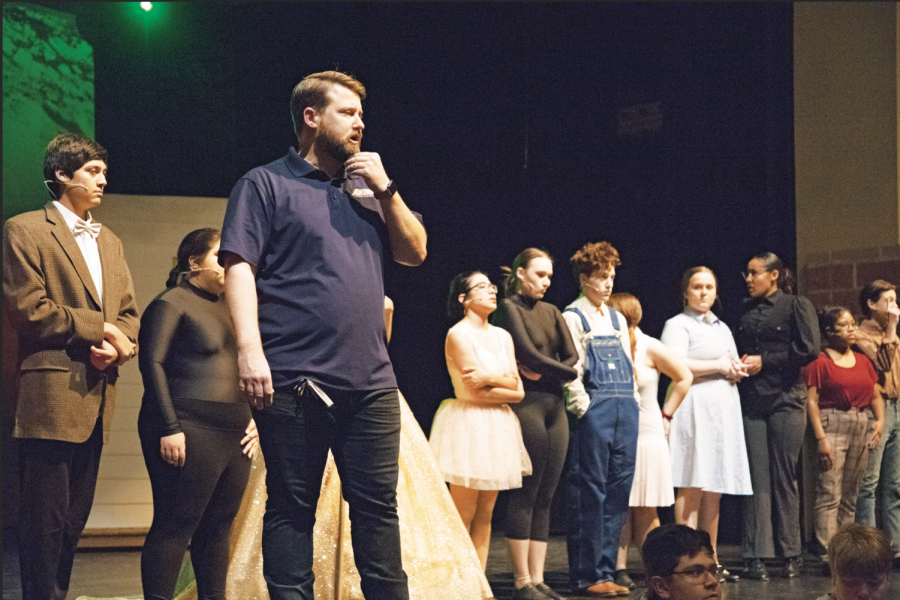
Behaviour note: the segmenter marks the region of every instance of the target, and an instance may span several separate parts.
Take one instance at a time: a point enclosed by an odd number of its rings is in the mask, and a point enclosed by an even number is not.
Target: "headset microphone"
[[[49,184],[53,183],[60,184],[75,187],[81,187],[86,190],[91,191],[85,185],[78,183],[72,183],[60,181],[44,180],[45,185],[51,193],[56,199],[56,196],[53,191]]]
[[[213,271],[217,273],[222,273],[224,269],[208,268],[196,268],[198,269],[194,269],[187,271],[185,271],[181,272],[182,275],[187,274],[193,273],[197,273],[201,271],[208,270]]]
[[[90,191],[88,187],[82,184],[78,183],[74,183],[59,181],[57,181],[56,183],[69,186],[76,187],[81,187],[86,190]],[[45,183],[55,183],[50,180],[46,180]]]

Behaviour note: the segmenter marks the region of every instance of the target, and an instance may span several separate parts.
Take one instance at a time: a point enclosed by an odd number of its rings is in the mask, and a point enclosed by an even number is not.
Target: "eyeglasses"
[[[674,571],[672,575],[684,575],[691,583],[699,583],[704,582],[707,574],[712,575],[716,581],[720,580],[725,568],[719,565],[714,565],[709,567],[705,567],[701,565],[696,565],[682,571]]]
[[[856,321],[848,323],[842,324],[835,324],[833,329],[840,330],[848,330],[852,331],[858,328]]]
[[[476,291],[488,291],[489,293],[498,294],[498,288],[496,285],[485,282],[482,282],[475,285],[468,290],[467,294]]]
[[[744,280],[749,278],[752,279],[761,274],[769,272],[768,270],[762,270],[758,271],[754,270],[747,271],[742,271],[741,274]]]

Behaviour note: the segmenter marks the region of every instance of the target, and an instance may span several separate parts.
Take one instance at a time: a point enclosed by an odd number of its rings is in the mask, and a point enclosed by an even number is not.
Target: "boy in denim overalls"
[[[620,263],[617,251],[607,242],[587,244],[572,257],[571,264],[582,293],[563,313],[580,357],[576,367],[580,376],[568,385],[567,409],[577,418],[570,417],[570,438],[567,462],[567,504],[569,516],[568,550],[571,588],[582,595],[604,597],[629,594],[629,589],[614,583],[619,536],[626,520],[635,464],[639,410],[630,355],[630,343],[625,319],[605,304],[612,292],[616,266]]]

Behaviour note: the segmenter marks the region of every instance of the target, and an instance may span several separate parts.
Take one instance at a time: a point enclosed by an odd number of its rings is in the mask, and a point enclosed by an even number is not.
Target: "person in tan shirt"
[[[857,333],[856,348],[867,356],[874,365],[885,406],[885,421],[883,433],[880,443],[869,451],[868,465],[859,493],[856,510],[856,522],[872,526],[876,526],[876,490],[882,495],[882,525],[889,536],[894,554],[894,569],[900,569],[900,407],[897,402],[900,391],[900,339],[896,333],[900,316],[895,285],[883,280],[876,280],[863,285],[859,300],[864,319],[860,324]],[[874,418],[870,411],[870,424]]]

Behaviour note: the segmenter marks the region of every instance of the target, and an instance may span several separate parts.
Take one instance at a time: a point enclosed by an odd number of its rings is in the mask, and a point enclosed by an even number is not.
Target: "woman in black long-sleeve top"
[[[139,363],[145,389],[138,421],[139,438],[152,486],[154,517],[142,551],[141,568],[144,597],[149,600],[171,600],[189,541],[200,600],[225,599],[231,525],[240,505],[250,469],[257,438],[249,407],[239,395],[236,339],[227,307],[220,294],[224,291],[224,273],[217,263],[219,232],[214,229],[200,229],[187,235],[178,249],[178,262],[167,283],[169,289],[151,303],[143,315],[139,340],[142,348]],[[186,274],[185,280],[177,284],[180,274]]]
[[[540,301],[548,288],[553,271],[553,265],[548,253],[530,247],[517,256],[506,279],[504,299],[495,313],[494,324],[508,331],[514,341],[516,359],[523,377],[525,396],[521,403],[510,405],[520,421],[525,445],[532,462],[533,475],[523,478],[523,487],[509,492],[506,532],[516,575],[516,591],[513,598],[559,598],[558,594],[543,583],[543,568],[549,533],[549,509],[563,467],[568,441],[568,425],[563,397],[563,383],[576,378],[577,353],[572,338],[559,310],[551,304]]]
[[[785,559],[785,576],[792,577],[799,575],[801,548],[798,481],[799,455],[806,426],[807,389],[801,378],[802,368],[817,357],[821,349],[817,315],[811,302],[804,297],[792,295],[789,277],[780,259],[774,253],[761,253],[751,259],[744,275],[750,297],[745,302],[736,337],[737,348],[748,368],[749,376],[738,383],[754,495],[745,497],[742,553],[747,564],[745,576],[754,579],[768,579],[762,559],[778,557]]]

